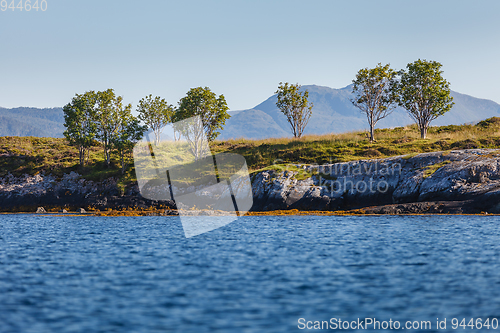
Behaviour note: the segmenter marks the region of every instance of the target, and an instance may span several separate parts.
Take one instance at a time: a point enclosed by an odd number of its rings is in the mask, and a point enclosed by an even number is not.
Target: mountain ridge
[[[309,91],[309,99],[314,105],[312,116],[303,134],[324,134],[355,131],[368,130],[368,124],[366,120],[366,115],[350,103],[352,84],[345,87],[337,89],[324,86],[312,85],[305,85],[300,89]],[[241,138],[262,139],[274,137],[292,137],[290,127],[286,118],[276,106],[276,93],[252,109],[232,111],[237,113],[238,117],[228,119],[219,139],[223,140]],[[478,98],[453,91],[450,93],[454,98],[455,105],[451,110],[431,123],[432,126],[453,125],[476,122],[494,116],[500,116],[500,105],[491,100]],[[414,122],[405,109],[397,107],[388,117],[379,121],[376,127],[380,128],[405,126]],[[277,128],[276,132],[257,131],[254,127],[263,122],[255,119],[259,111],[271,117],[275,124],[268,124],[267,128]],[[247,119],[250,110],[254,119]]]
[[[313,114],[303,134],[325,134],[369,130],[365,115],[349,101],[352,96],[352,83],[342,88],[337,89],[318,85],[305,85],[300,89],[309,91],[309,101],[314,103]],[[223,140],[243,138],[252,139],[263,139],[277,137],[291,137],[291,130],[286,118],[276,106],[276,94],[274,94],[251,109],[230,111],[231,118],[228,119],[218,139]],[[28,136],[61,138],[65,129],[63,112],[61,107],[47,108],[19,107],[9,109],[0,107],[0,136]],[[451,110],[431,123],[432,126],[455,125],[475,122],[496,116],[500,116],[500,104],[490,100],[478,98],[458,92],[451,91],[455,104]],[[414,123],[406,111],[398,106],[387,118],[380,120],[376,128],[387,128],[403,126]]]
[[[24,136],[47,137],[52,137],[59,138],[63,137],[64,127],[64,118],[62,108],[44,108],[22,107],[8,109],[6,108],[0,108],[0,136]]]

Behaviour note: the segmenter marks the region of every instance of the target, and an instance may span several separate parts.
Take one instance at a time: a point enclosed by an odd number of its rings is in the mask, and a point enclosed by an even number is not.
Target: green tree
[[[120,104],[118,110],[119,124],[111,139],[111,143],[118,153],[120,157],[122,175],[125,171],[125,156],[131,154],[134,146],[143,136],[148,126],[141,126],[139,120],[131,114],[132,106],[133,105],[129,104],[123,108]]]
[[[442,76],[443,71],[440,70],[442,66],[439,62],[423,60],[418,60],[405,66],[407,69],[400,72],[401,77],[397,88],[399,97],[398,103],[407,110],[410,116],[414,119],[420,130],[422,139],[426,138],[428,127],[432,121],[450,110],[454,104],[453,98],[450,94],[449,84]]]
[[[206,136],[209,141],[212,141],[221,133],[216,130],[223,129],[225,122],[230,116],[227,111],[229,110],[225,98],[222,94],[218,96],[207,87],[206,88],[198,87],[196,88],[192,88],[188,91],[187,95],[180,100],[178,110],[175,115],[175,120],[177,121],[196,116],[200,116]]]
[[[112,149],[111,140],[120,124],[119,110],[122,106],[122,102],[123,98],[120,96],[116,96],[112,88],[106,90],[97,92],[97,111],[95,116],[95,120],[97,124],[97,138],[101,143],[103,147],[105,160],[107,166],[110,167],[111,149]]]
[[[160,136],[164,126],[171,122],[173,115],[175,111],[172,105],[168,104],[165,99],[163,99],[158,96],[154,97],[154,99],[151,94],[140,100],[138,105],[137,110],[139,114],[138,118],[150,129],[152,130],[155,136],[155,145],[159,145]]]
[[[378,121],[388,116],[397,105],[395,85],[397,73],[395,70],[391,69],[389,64],[383,66],[379,63],[376,67],[371,69],[365,68],[359,70],[353,82],[353,90],[352,88],[353,97],[351,100],[352,104],[366,114],[370,129],[370,142],[374,142],[374,128]]]
[[[63,107],[65,121],[64,125],[66,128],[64,135],[72,145],[77,145],[79,152],[79,162],[80,166],[84,166],[86,153],[88,154],[90,148],[93,144],[97,134],[97,125],[94,120],[97,112],[96,102],[98,97],[94,91],[90,91],[83,94],[76,94],[72,101]]]
[[[308,103],[308,91],[300,92],[301,85],[285,83],[280,82],[279,86],[276,92],[277,96],[277,101],[276,105],[287,118],[292,130],[292,133],[295,138],[300,138],[312,114],[313,103]]]
[[[182,132],[177,124],[175,123],[183,119],[181,117],[179,114],[178,110],[179,109],[175,110],[171,118],[171,122],[173,123],[172,129],[173,128],[174,141],[179,141],[181,137],[182,133]]]

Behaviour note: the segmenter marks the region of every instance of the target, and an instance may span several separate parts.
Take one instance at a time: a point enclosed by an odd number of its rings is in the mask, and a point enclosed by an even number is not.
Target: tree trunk
[[[120,153],[121,160],[122,172],[122,176],[125,172],[125,168],[124,157],[124,153],[122,150]]]
[[[160,141],[160,136],[159,129],[157,129],[155,130],[154,131],[155,138],[154,141],[155,146],[158,146]]]
[[[372,124],[370,127],[370,142],[374,142],[375,141],[374,136],[374,127]]]
[[[104,149],[105,151],[105,161],[108,169],[110,166],[110,150],[106,144]]]
[[[79,160],[80,166],[84,167],[85,157],[85,150],[83,146],[80,146],[79,149]]]
[[[421,127],[421,139],[426,139],[427,131],[427,127],[423,126],[425,127]]]
[[[87,150],[87,159],[86,163],[88,163],[90,158],[90,148],[85,149]],[[84,159],[84,163],[85,165],[85,161]],[[85,152],[84,155],[85,157]]]

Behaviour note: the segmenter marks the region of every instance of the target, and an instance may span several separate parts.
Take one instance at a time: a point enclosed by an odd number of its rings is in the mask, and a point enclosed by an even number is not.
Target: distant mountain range
[[[48,137],[63,137],[64,127],[64,118],[62,108],[43,108],[45,109],[22,107],[8,109],[0,107],[0,136],[25,136]]]
[[[321,134],[336,133],[368,129],[366,116],[353,106],[350,100],[352,96],[352,85],[339,89],[313,85],[306,85],[301,88],[309,91],[309,101],[314,103],[313,114],[305,130],[305,134]],[[230,111],[231,118],[226,121],[226,125],[218,139],[226,140],[232,138],[246,138],[259,139],[275,137],[291,137],[290,127],[286,118],[276,106],[276,95],[274,95],[250,110]],[[42,109],[21,107],[10,109],[0,108],[0,136],[27,136],[50,137],[63,137],[64,127],[64,120],[62,108],[50,108]],[[450,111],[430,124],[433,125],[461,124],[480,121],[495,116],[500,117],[500,105],[492,101],[478,98],[452,91],[455,104]],[[392,114],[378,123],[377,128],[404,126],[413,122],[404,109],[396,108]]]
[[[339,89],[313,85],[306,85],[301,88],[309,92],[309,101],[314,103],[313,113],[305,130],[305,134],[327,134],[369,129],[365,114],[353,106],[350,100],[352,96],[352,85]],[[230,112],[231,118],[226,121],[226,125],[218,139],[240,138],[240,137],[257,139],[275,137],[288,137],[292,136],[290,128],[286,118],[276,106],[277,97],[274,95],[252,109]],[[500,116],[500,105],[492,101],[478,98],[452,91],[455,104],[451,110],[431,123],[433,125],[461,124],[478,121],[495,116]],[[414,122],[403,108],[396,108],[391,115],[379,122],[376,127],[381,128],[403,126]]]

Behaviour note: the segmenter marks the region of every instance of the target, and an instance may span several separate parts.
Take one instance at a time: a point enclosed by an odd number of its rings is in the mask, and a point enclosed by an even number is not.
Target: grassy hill
[[[372,158],[379,158],[407,154],[458,149],[485,148],[500,148],[500,118],[494,117],[475,124],[430,127],[427,140],[420,139],[419,131],[415,126],[399,127],[391,129],[376,129],[376,142],[370,143],[365,132],[355,132],[314,136],[310,135],[299,139],[284,138],[259,140],[250,140],[246,139],[212,142],[211,147],[212,153],[229,152],[240,154],[245,157],[250,171],[256,171],[273,165],[299,162],[308,164],[338,162]],[[135,181],[135,174],[132,157],[128,157],[128,167],[126,173],[122,175],[118,156],[112,156],[112,168],[106,168],[101,146],[94,146],[90,153],[89,164],[82,169],[78,164],[78,151],[61,138],[13,137],[0,137],[0,177],[4,177],[9,173],[15,176],[45,172],[59,176],[72,171],[80,172],[86,179],[99,181],[109,177],[119,177],[121,186],[125,187]]]
[[[298,139],[281,138],[277,139],[251,140],[231,140],[224,142],[214,142],[212,149],[213,153],[229,151],[243,155],[246,159],[250,170],[255,171],[271,165],[298,162],[308,164],[317,164],[343,162],[362,159],[380,158],[408,154],[415,154],[427,152],[479,148],[500,148],[500,118],[494,117],[475,124],[438,126],[429,128],[427,139],[421,139],[419,131],[415,125],[390,129],[379,129],[375,130],[376,142],[370,143],[365,132],[355,132],[315,136],[311,135]]]

